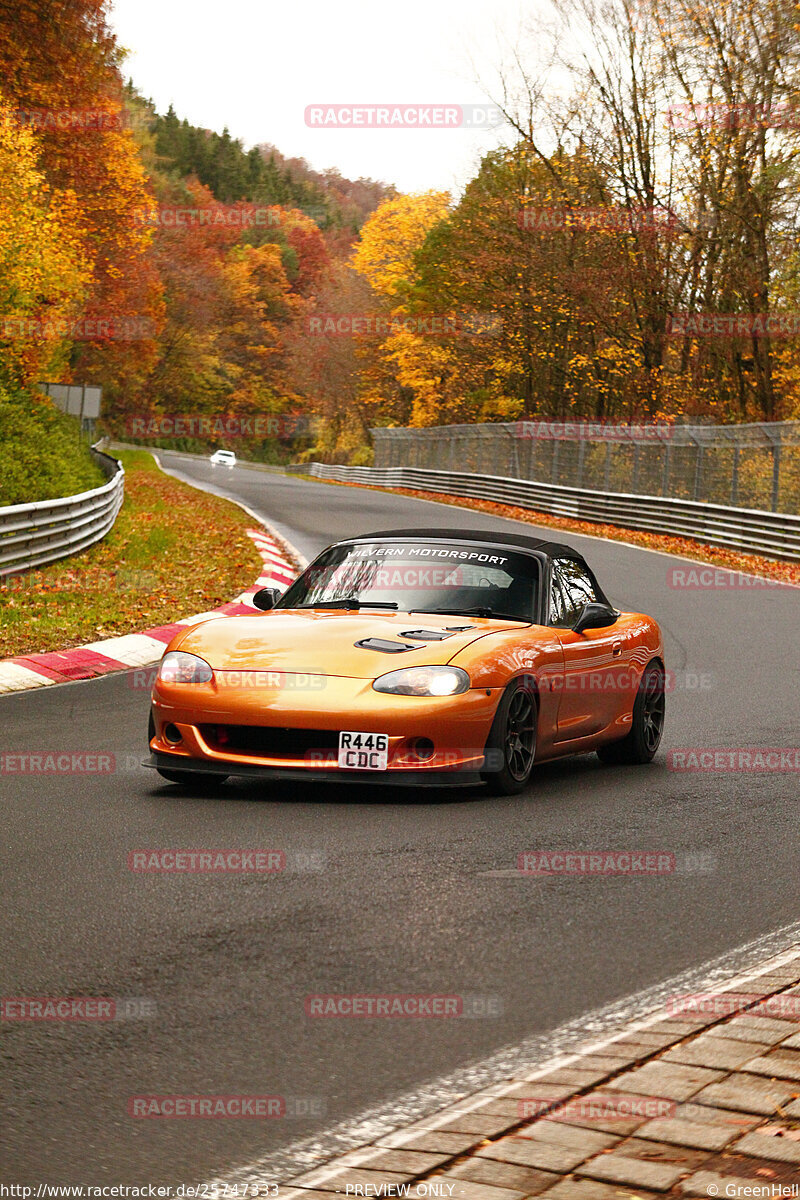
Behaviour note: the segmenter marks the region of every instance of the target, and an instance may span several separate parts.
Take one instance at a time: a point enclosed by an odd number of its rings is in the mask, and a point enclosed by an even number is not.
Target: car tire
[[[482,777],[490,793],[496,795],[512,795],[521,793],[529,782],[534,763],[537,739],[538,707],[536,692],[529,682],[522,678],[514,681],[505,691],[498,706],[484,753],[491,769],[482,771]],[[497,766],[492,766],[493,761],[499,762]]]
[[[652,660],[643,672],[633,709],[631,728],[625,738],[600,747],[597,751],[598,756],[605,764],[645,764],[651,762],[658,749],[663,732],[665,712],[665,679],[663,665],[657,660]]]

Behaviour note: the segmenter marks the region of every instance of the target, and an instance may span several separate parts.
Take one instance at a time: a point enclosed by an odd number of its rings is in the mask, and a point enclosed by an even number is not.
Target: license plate
[[[382,734],[342,731],[339,738],[338,764],[340,768],[349,769],[385,771],[388,767],[388,735]]]

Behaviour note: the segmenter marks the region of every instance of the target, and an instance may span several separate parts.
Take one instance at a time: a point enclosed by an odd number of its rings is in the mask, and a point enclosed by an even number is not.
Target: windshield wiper
[[[468,608],[438,608],[430,610],[412,610],[416,612],[444,615],[460,615],[518,621],[528,624],[532,623],[531,619],[497,611],[489,607],[480,606]]]
[[[316,602],[293,607],[302,608],[340,608],[348,610],[359,610],[363,608],[373,607],[396,610],[399,605],[395,602],[362,601],[354,597],[349,597]]]

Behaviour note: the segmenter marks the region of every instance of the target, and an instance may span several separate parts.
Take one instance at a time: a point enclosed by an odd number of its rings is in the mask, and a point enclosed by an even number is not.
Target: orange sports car
[[[327,548],[282,595],[268,588],[256,593],[254,615],[210,619],[178,633],[161,660],[152,696],[149,764],[171,783],[206,784],[233,775],[278,779],[360,780],[419,785],[484,783],[497,794],[518,793],[528,784],[535,762],[595,750],[606,763],[647,763],[653,758],[661,740],[665,708],[663,644],[658,624],[648,616],[614,610],[582,555],[569,546],[512,533],[434,529],[389,531],[346,540]]]

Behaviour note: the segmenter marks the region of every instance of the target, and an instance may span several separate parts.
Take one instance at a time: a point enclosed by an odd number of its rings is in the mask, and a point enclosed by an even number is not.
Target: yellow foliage
[[[57,330],[75,316],[85,296],[92,272],[74,230],[76,213],[75,195],[49,188],[38,166],[38,146],[32,133],[18,125],[0,95],[0,343],[5,368],[25,382],[56,368],[62,350]]]
[[[413,273],[414,254],[420,249],[430,229],[447,216],[450,200],[449,193],[430,191],[425,193],[404,195],[383,202],[364,224],[353,258],[353,265],[379,295],[393,301],[402,301]]]

